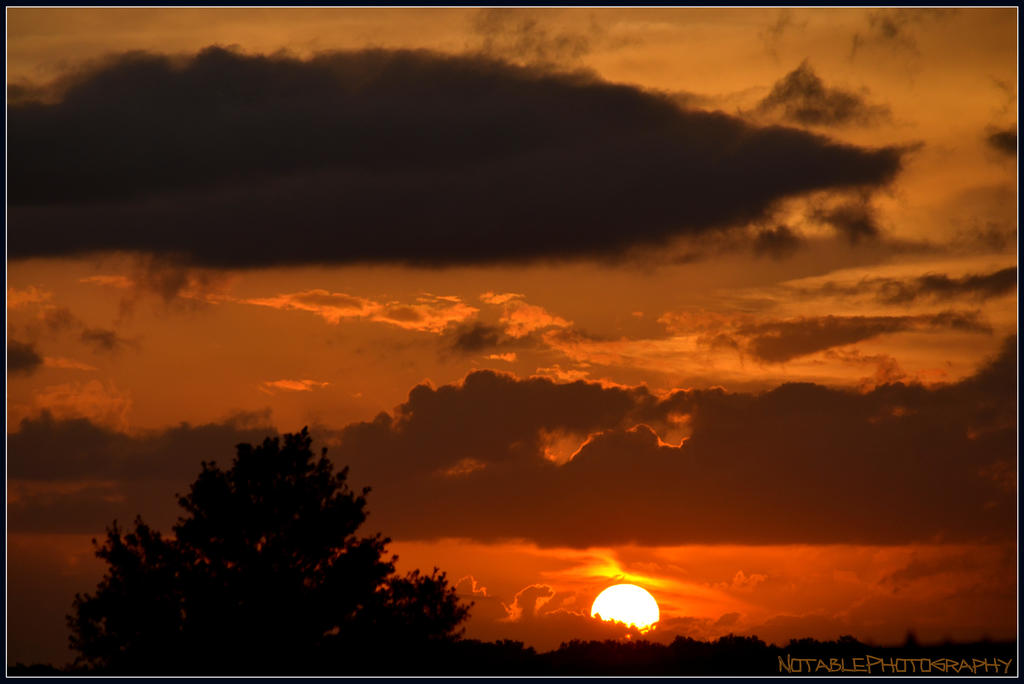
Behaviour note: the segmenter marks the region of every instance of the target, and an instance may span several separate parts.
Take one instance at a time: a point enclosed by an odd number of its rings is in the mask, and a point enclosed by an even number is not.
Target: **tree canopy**
[[[77,663],[105,673],[179,673],[206,674],[354,672],[387,671],[378,660],[386,650],[414,653],[457,639],[470,607],[461,603],[443,572],[395,574],[396,556],[386,557],[387,537],[355,534],[365,520],[367,488],[356,494],[347,485],[348,468],[336,472],[324,449],[315,457],[306,428],[299,433],[266,439],[260,445],[240,444],[230,469],[204,462],[188,494],[178,499],[183,511],[168,538],[136,518],[132,530],[124,531],[114,522],[96,553],[109,567],[93,594],[76,595],[68,621],[71,647],[80,653]]]

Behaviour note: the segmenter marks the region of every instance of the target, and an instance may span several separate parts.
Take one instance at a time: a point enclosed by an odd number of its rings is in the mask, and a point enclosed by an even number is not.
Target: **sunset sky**
[[[103,570],[90,545],[111,521],[142,518],[167,532],[202,459],[230,463],[235,444],[308,427],[356,487],[371,486],[365,529],[389,535],[401,569],[441,567],[474,606],[465,635],[488,640],[511,637],[545,651],[573,638],[617,637],[622,631],[588,617],[595,595],[617,581],[640,584],[656,597],[663,617],[648,639],[754,634],[770,642],[849,635],[870,642],[1016,636],[1017,9],[9,9],[7,13],[7,662],[69,662],[64,617],[76,592],[92,591]]]

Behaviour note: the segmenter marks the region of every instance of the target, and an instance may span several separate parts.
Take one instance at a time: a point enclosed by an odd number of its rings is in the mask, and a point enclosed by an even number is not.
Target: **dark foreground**
[[[880,647],[864,644],[848,636],[837,641],[795,640],[784,647],[769,645],[755,637],[728,636],[709,642],[678,637],[668,646],[649,642],[575,641],[564,643],[559,649],[542,654],[515,641],[487,642],[464,640],[434,644],[428,647],[384,650],[377,653],[364,652],[356,659],[351,653],[315,667],[299,664],[290,672],[247,672],[251,674],[395,675],[665,675],[872,676],[913,675],[948,676],[1017,675],[1017,642],[982,642],[918,645],[911,639],[903,646]],[[17,665],[8,667],[7,676],[101,675],[107,672],[73,667],[59,669],[48,665]],[[153,668],[134,674],[182,674],[170,663],[153,663]]]

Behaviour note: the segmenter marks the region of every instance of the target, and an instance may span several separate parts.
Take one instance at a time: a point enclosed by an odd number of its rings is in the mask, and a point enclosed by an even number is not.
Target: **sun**
[[[601,592],[595,600],[592,607],[591,616],[607,621],[614,621],[638,627],[642,632],[650,629],[660,618],[660,612],[657,602],[649,592],[638,586],[630,584],[619,584],[610,587]]]

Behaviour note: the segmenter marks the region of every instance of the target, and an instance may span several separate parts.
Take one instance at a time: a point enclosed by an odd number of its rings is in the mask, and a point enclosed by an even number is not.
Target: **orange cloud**
[[[485,302],[491,304],[500,305],[512,300],[524,298],[524,295],[517,293],[505,293],[497,294],[489,291],[480,295],[480,299]]]
[[[43,363],[46,367],[62,369],[90,371],[98,370],[94,366],[72,359],[61,357],[44,357]]]
[[[505,325],[505,334],[514,339],[522,338],[537,330],[548,328],[566,328],[571,326],[572,322],[550,313],[542,307],[526,303],[523,294],[513,293],[496,294],[492,292],[485,292],[480,296],[481,300],[489,304],[504,306],[504,312],[499,321]]]
[[[501,603],[506,612],[508,621],[515,621],[536,616],[545,603],[551,600],[555,593],[550,586],[543,584],[535,584],[525,587],[515,594],[510,604]]]
[[[79,283],[92,284],[120,289],[130,289],[135,286],[135,282],[124,275],[117,275],[108,274],[104,275],[98,275],[80,278]]]
[[[488,592],[487,588],[478,582],[474,576],[470,575],[465,575],[452,585],[458,590],[458,588],[464,585],[468,585],[468,590],[470,594],[475,596],[477,595],[485,597],[488,596]]]
[[[263,382],[261,388],[265,391],[274,389],[288,391],[310,391],[328,386],[329,382],[308,379],[296,380],[283,379],[281,380]]]
[[[245,303],[284,310],[307,311],[319,316],[331,324],[338,324],[345,320],[363,319],[390,324],[403,329],[439,333],[450,324],[464,321],[475,316],[479,310],[466,304],[458,297],[426,294],[417,297],[415,303],[405,304],[398,302],[380,302],[361,297],[319,289],[315,289],[294,293],[287,293],[268,298],[260,298],[241,300]]]
[[[11,405],[8,412],[10,423],[18,423],[21,419],[47,411],[55,418],[62,419],[87,418],[92,422],[125,432],[129,427],[129,415],[133,403],[130,392],[121,390],[111,381],[92,380],[85,383],[77,382],[48,386],[36,391],[33,396],[30,404]]]
[[[21,290],[12,287],[7,289],[7,309],[14,309],[33,304],[38,304],[49,300],[53,296],[51,292],[33,286],[29,286]]]
[[[226,291],[235,278],[224,272],[188,267],[171,260],[153,257],[136,257],[130,267],[132,271],[132,277],[120,274],[102,274],[80,278],[78,282],[123,290],[129,293],[121,304],[122,312],[130,311],[144,293],[154,294],[162,298],[165,303],[190,306],[233,301]]]

